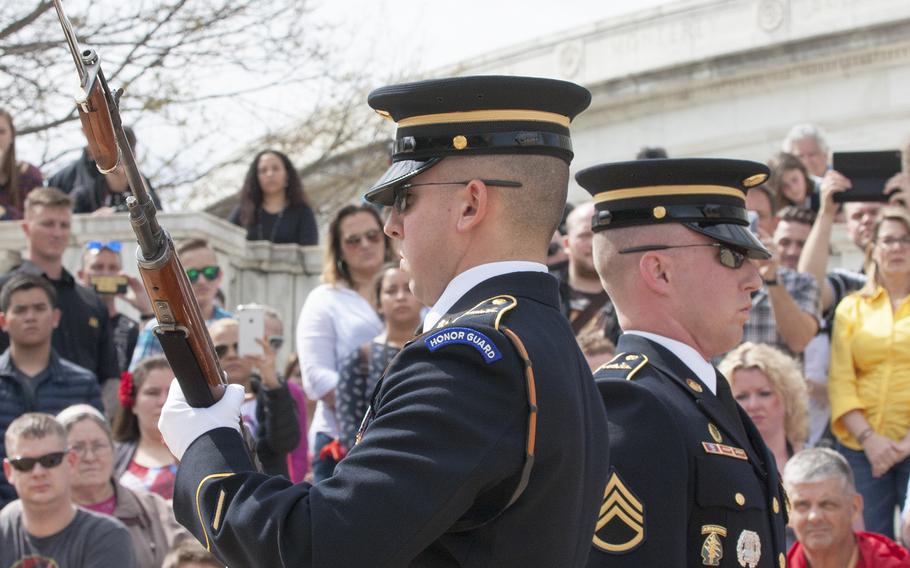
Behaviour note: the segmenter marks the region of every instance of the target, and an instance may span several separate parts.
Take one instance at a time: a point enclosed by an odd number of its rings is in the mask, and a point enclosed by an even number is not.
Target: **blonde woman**
[[[910,335],[910,214],[903,207],[886,207],[881,210],[867,252],[866,273],[870,276],[865,288],[843,299],[836,309],[832,340],[832,353],[829,374],[829,394],[832,412],[832,431],[839,443],[838,448],[854,470],[857,488],[864,498],[864,517],[866,530],[894,537],[894,510],[905,501],[910,474]]]
[[[727,354],[719,366],[719,371],[729,380],[734,397],[748,414],[775,458],[778,470],[782,472],[787,460],[804,447],[808,434],[808,393],[804,378],[796,361],[771,345],[746,342]]]

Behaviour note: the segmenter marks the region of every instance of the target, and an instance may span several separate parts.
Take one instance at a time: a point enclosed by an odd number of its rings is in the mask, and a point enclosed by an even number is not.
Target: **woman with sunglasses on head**
[[[341,367],[336,397],[336,417],[339,423],[340,439],[346,450],[353,447],[357,433],[367,409],[369,401],[375,387],[389,363],[408,340],[413,338],[415,330],[421,322],[423,306],[409,289],[410,275],[396,264],[391,263],[386,265],[377,279],[375,288],[376,300],[385,328],[383,332],[359,347],[346,358]]]
[[[138,568],[158,568],[173,545],[190,538],[190,534],[176,522],[171,506],[162,498],[154,493],[126,488],[113,477],[114,456],[113,435],[109,424],[103,415],[91,406],[80,404],[67,407],[55,417],[66,430],[68,447],[76,455],[70,484],[72,502],[88,510],[115,517],[129,529]]]
[[[114,454],[114,478],[130,489],[150,491],[168,500],[172,500],[177,468],[176,460],[163,442],[158,426],[158,419],[174,374],[166,358],[161,355],[142,360],[132,373],[127,372],[122,375],[119,393],[120,406],[113,420],[113,437],[116,442]]]
[[[228,217],[228,221],[247,229],[247,240],[265,240],[275,243],[294,243],[302,245],[318,245],[318,232],[315,217],[297,171],[286,155],[274,150],[263,150],[257,154],[248,169],[240,194],[240,202]]]
[[[11,113],[0,107],[0,220],[16,220],[22,218],[24,200],[27,193],[36,187],[40,187],[43,183],[43,177],[39,169],[35,166],[26,162],[17,160],[15,148],[16,131]]]
[[[301,367],[304,389],[308,397],[318,402],[307,438],[313,457],[313,476],[317,482],[330,476],[344,451],[337,439],[339,434],[335,411],[335,389],[338,382],[341,359],[346,355],[381,332],[384,327],[376,311],[374,288],[375,279],[385,261],[389,259],[390,247],[377,211],[369,205],[349,205],[340,209],[330,223],[321,279],[323,283],[309,293],[299,316],[296,334],[296,345]]]
[[[903,207],[882,208],[866,253],[867,285],[859,291],[844,298],[836,309],[833,329],[828,386],[832,417],[832,431],[838,442],[837,448],[850,464],[855,474],[857,488],[864,500],[863,514],[866,530],[894,537],[894,512],[904,501],[910,476],[910,213]]]
[[[265,474],[289,476],[287,457],[297,446],[301,435],[296,404],[285,381],[278,375],[275,365],[276,350],[270,342],[260,339],[256,342],[262,347],[262,355],[245,354],[241,356],[238,349],[239,337],[239,323],[230,317],[211,323],[208,328],[217,356],[230,384],[238,384],[244,387],[245,399],[241,409],[241,416],[255,443],[255,451]]]

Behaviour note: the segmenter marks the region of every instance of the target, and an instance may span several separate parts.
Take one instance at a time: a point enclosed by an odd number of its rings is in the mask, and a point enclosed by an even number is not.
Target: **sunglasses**
[[[218,344],[214,346],[215,353],[218,358],[222,358],[226,356],[231,348],[235,353],[239,353],[238,348],[238,343],[234,343],[232,344]]]
[[[43,468],[48,469],[59,466],[67,453],[67,450],[47,454],[37,457],[25,457],[9,458],[8,460],[11,466],[18,471],[25,472],[29,472],[33,470],[36,464],[40,464]]]
[[[204,276],[206,280],[213,281],[217,279],[220,273],[220,267],[216,265],[203,267],[201,270],[193,268],[186,269],[186,273],[190,282],[194,284],[199,280],[200,275]]]
[[[343,244],[348,247],[354,248],[360,245],[363,239],[364,239],[371,244],[376,244],[382,239],[382,232],[378,229],[372,229],[360,234],[349,235],[342,240]]]
[[[116,253],[120,253],[122,249],[122,244],[120,241],[114,240],[106,242],[107,243],[97,240],[87,241],[85,248],[90,251],[97,252],[106,249]]]
[[[405,183],[395,188],[393,192],[393,209],[399,213],[403,213],[408,207],[408,200],[411,190],[416,187],[439,185],[466,185],[473,180],[463,180],[465,181],[445,182]],[[494,187],[522,187],[522,183],[517,181],[488,179],[480,179],[480,181],[486,185]]]
[[[736,250],[726,245],[718,243],[705,243],[701,244],[675,245],[646,245],[619,250],[619,254],[628,254],[642,252],[663,250],[679,248],[704,247],[715,247],[719,250],[718,260],[720,264],[728,268],[737,269],[741,267],[746,259],[746,253]]]
[[[239,354],[239,347],[237,342],[232,344],[219,344],[214,346],[215,353],[218,358],[222,358],[227,355],[228,351],[232,349]],[[273,351],[279,351],[283,345],[284,341],[284,336],[268,336],[267,342]]]

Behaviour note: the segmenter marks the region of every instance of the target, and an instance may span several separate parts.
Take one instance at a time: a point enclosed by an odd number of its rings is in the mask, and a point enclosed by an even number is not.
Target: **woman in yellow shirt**
[[[910,338],[910,215],[905,208],[887,207],[881,211],[867,255],[868,283],[862,290],[845,298],[837,307],[833,333],[829,385],[832,414],[832,429],[839,442],[838,448],[854,469],[857,488],[864,498],[865,529],[894,538],[894,510],[904,503],[910,476]]]

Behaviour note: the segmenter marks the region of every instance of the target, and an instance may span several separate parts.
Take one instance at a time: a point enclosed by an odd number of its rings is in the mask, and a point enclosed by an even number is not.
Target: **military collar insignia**
[[[623,554],[634,550],[644,543],[646,537],[645,532],[645,512],[644,505],[634,492],[627,486],[614,468],[605,489],[603,501],[598,517],[592,543],[598,549],[611,554]]]
[[[690,389],[691,389],[697,393],[702,393],[704,389],[703,388],[700,383],[693,379],[687,377],[686,382]]]
[[[594,373],[597,378],[613,378],[618,379],[631,380],[637,372],[647,364],[648,357],[640,353],[619,353],[610,361],[600,366]]]

